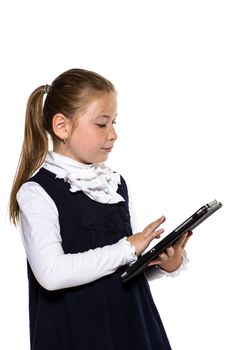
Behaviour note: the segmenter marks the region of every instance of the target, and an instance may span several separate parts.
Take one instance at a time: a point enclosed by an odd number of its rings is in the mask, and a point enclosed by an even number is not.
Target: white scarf
[[[118,186],[120,183],[120,175],[112,170],[110,167],[104,165],[104,163],[86,164],[81,163],[72,159],[51,151],[49,151],[45,161],[44,168],[56,174],[56,178],[62,178],[70,184],[70,191],[73,192],[82,191],[93,200],[101,203],[112,204],[124,201],[123,197],[117,193]]]

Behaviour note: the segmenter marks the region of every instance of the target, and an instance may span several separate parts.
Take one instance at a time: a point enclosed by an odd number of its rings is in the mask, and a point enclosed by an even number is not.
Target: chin
[[[95,161],[92,163],[99,163],[104,162],[108,159],[108,155],[104,155],[104,156],[97,157]]]

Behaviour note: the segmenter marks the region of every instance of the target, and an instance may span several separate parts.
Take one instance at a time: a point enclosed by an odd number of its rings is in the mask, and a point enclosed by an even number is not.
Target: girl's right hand
[[[132,235],[127,238],[130,243],[135,247],[135,252],[138,257],[149,245],[151,241],[155,238],[159,238],[160,236],[164,231],[165,230],[161,229],[157,230],[160,225],[166,220],[164,216],[162,216],[162,217],[151,223],[141,232]]]

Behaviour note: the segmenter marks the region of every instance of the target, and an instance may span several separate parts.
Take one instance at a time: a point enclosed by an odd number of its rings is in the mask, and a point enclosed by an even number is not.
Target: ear
[[[53,131],[56,136],[61,140],[64,140],[68,138],[70,130],[71,130],[71,120],[66,117],[62,114],[58,113],[59,114],[54,115],[52,122]]]

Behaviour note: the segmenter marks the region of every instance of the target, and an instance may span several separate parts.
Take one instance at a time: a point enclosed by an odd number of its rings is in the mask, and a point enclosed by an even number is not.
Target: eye
[[[95,124],[99,127],[102,128],[106,127],[106,124]]]

